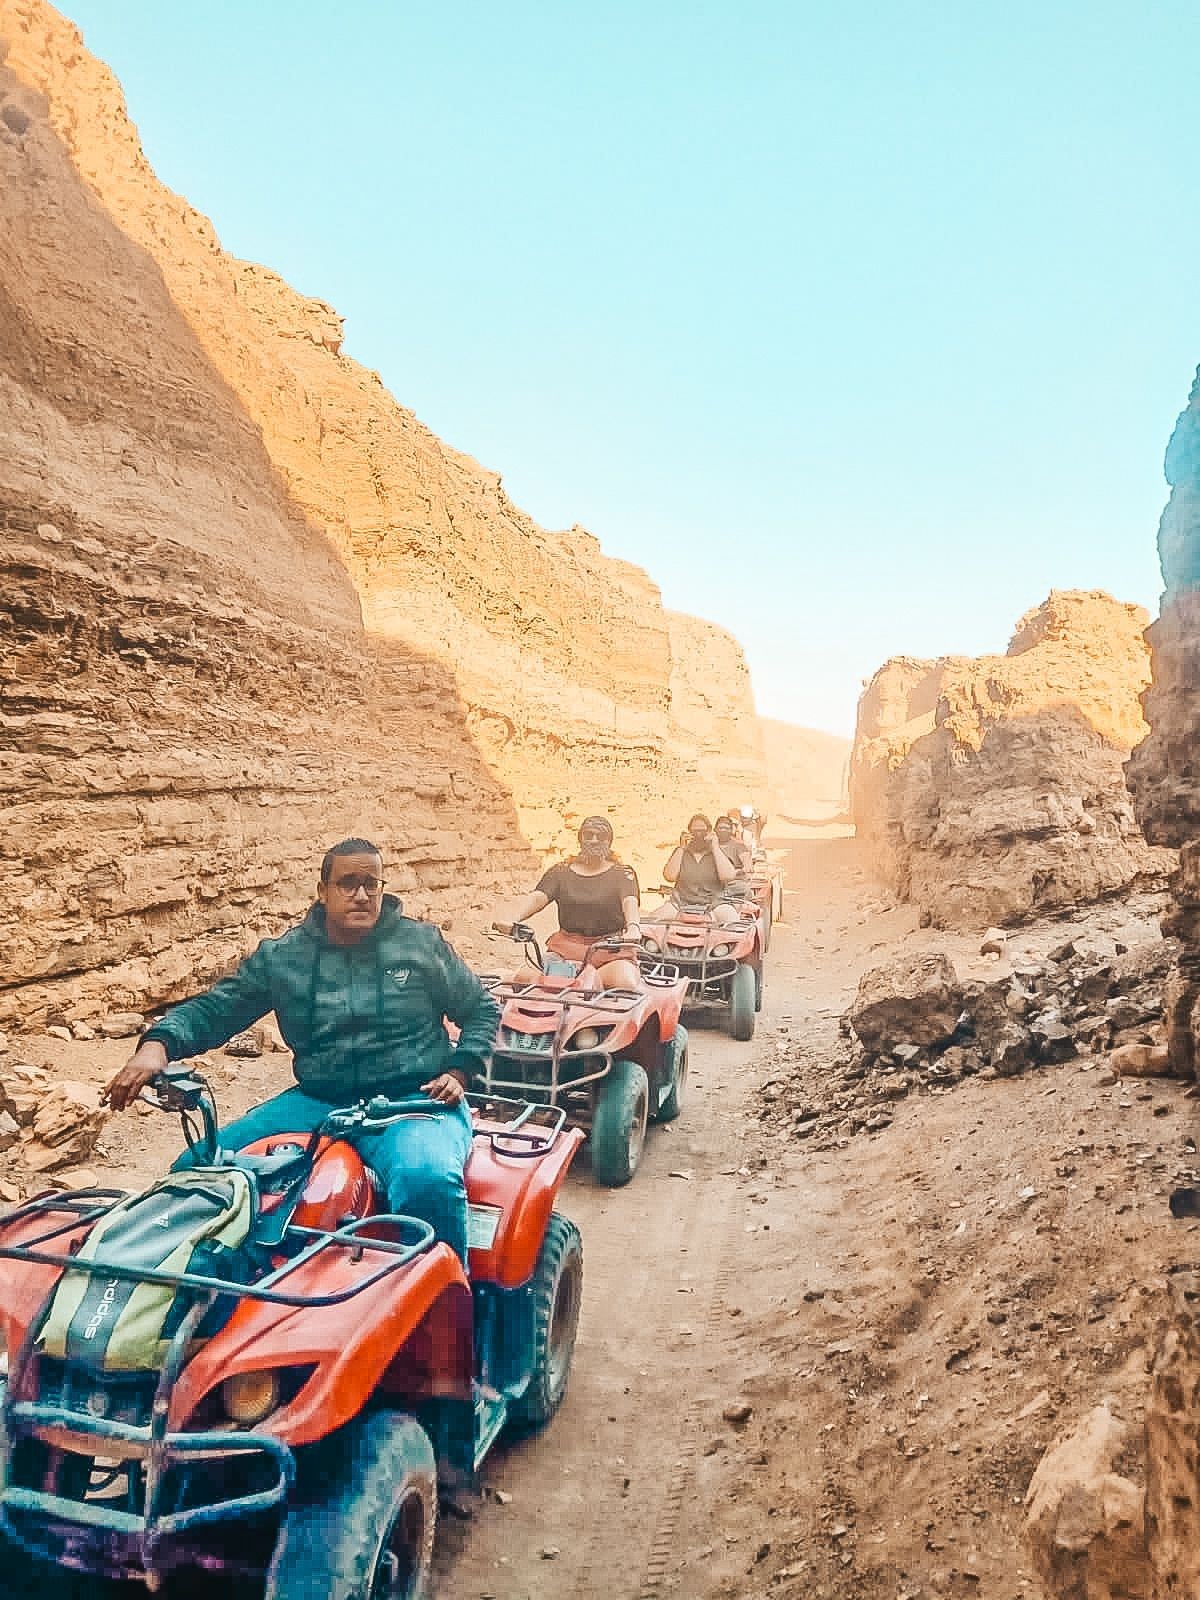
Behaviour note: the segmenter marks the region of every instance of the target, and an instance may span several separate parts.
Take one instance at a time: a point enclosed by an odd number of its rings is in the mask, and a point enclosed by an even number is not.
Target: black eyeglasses
[[[384,885],[384,880],[372,874],[346,874],[334,880],[334,887],[347,896],[352,896],[360,889],[365,890],[368,895],[373,897],[380,892]]]

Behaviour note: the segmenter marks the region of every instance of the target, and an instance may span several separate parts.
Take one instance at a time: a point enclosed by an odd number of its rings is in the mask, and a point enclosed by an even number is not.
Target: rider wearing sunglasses
[[[217,1048],[272,1010],[292,1054],[296,1084],[223,1129],[222,1143],[233,1149],[282,1133],[306,1133],[319,1125],[332,1108],[380,1094],[392,1099],[425,1095],[429,1114],[402,1119],[381,1132],[361,1135],[354,1142],[385,1183],[389,1209],[422,1218],[466,1260],[467,1216],[463,1171],[471,1140],[471,1119],[464,1092],[490,1058],[499,1020],[499,1006],[432,924],[405,917],[397,898],[384,893],[381,852],[366,839],[347,839],[332,847],[322,860],[316,901],[301,923],[275,939],[263,940],[227,979],[169,1011],[143,1035],[134,1054],[109,1085],[105,1095],[116,1110],[124,1109],[167,1063]],[[448,1018],[460,1031],[453,1046],[444,1023]]]

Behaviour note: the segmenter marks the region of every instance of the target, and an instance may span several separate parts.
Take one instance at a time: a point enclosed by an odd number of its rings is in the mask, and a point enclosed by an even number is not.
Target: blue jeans
[[[428,1112],[404,1117],[382,1131],[356,1135],[351,1143],[384,1184],[389,1212],[417,1217],[433,1226],[437,1238],[451,1246],[466,1267],[468,1250],[467,1205],[464,1171],[472,1140],[472,1119],[466,1101],[454,1108],[430,1101]],[[283,1092],[220,1130],[221,1146],[235,1151],[264,1138],[290,1133],[307,1134],[317,1127],[334,1107],[309,1096],[297,1087]],[[196,1164],[190,1150],[173,1163],[176,1170]]]

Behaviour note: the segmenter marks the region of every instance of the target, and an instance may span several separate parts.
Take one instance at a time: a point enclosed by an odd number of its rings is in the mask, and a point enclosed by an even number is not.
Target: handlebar
[[[201,1160],[210,1163],[218,1158],[218,1116],[212,1089],[206,1079],[186,1066],[176,1066],[173,1070],[168,1068],[152,1077],[137,1098],[159,1110],[178,1114],[189,1150],[199,1151]],[[196,1128],[192,1113],[200,1113],[203,1126],[202,1131]]]
[[[188,1148],[199,1153],[200,1162],[207,1165],[228,1163],[230,1153],[220,1150],[217,1110],[211,1087],[201,1075],[179,1065],[155,1075],[139,1097],[155,1108],[179,1114]],[[380,1131],[405,1117],[432,1115],[440,1104],[423,1093],[394,1099],[381,1095],[343,1107],[332,1109],[309,1135],[305,1149],[306,1163],[312,1163],[322,1138],[336,1138],[346,1134]],[[564,1124],[562,1112],[549,1129],[542,1128],[535,1134],[526,1133],[524,1126],[532,1116],[544,1110],[535,1103],[487,1097],[482,1106],[505,1105],[515,1108],[515,1116],[491,1135],[494,1146],[510,1154],[541,1154],[553,1143]],[[204,1131],[197,1130],[192,1115],[199,1111]]]
[[[534,929],[527,924],[519,922],[508,924],[493,924],[488,933],[489,938],[504,937],[524,945],[527,961],[539,971],[545,972],[545,956]]]
[[[407,1116],[430,1115],[439,1103],[423,1094],[393,1100],[381,1095],[374,1096],[370,1100],[331,1111],[322,1122],[319,1132],[325,1136],[334,1136],[339,1130],[366,1132],[380,1131]]]

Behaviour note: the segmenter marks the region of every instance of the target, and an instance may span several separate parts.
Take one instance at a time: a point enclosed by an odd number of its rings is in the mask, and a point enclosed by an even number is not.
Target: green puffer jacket
[[[433,925],[404,917],[397,898],[386,894],[378,923],[360,943],[349,946],[333,945],[326,935],[324,906],[315,903],[299,925],[278,938],[265,940],[228,976],[206,992],[173,1008],[143,1036],[161,1041],[173,1061],[216,1048],[273,1009],[290,1050],[299,1087],[315,1098],[341,1105],[376,1093],[398,1097],[417,1092],[422,1084],[448,1069],[465,1073],[469,1084],[490,1059],[500,1016],[498,1005]],[[443,1018],[454,1022],[460,1030],[457,1046],[451,1045]]]

